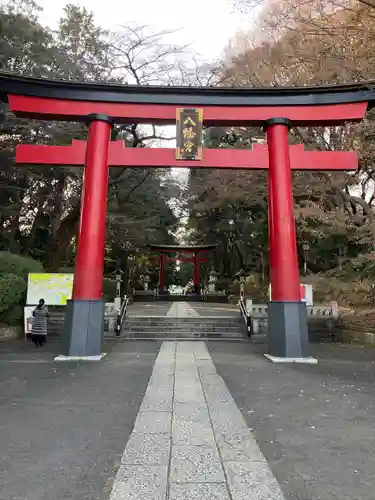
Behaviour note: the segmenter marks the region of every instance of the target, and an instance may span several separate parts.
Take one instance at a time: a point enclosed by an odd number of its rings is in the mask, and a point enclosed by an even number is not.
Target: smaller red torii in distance
[[[159,292],[163,293],[165,288],[165,264],[168,262],[184,262],[193,263],[193,282],[195,287],[200,287],[199,268],[199,264],[202,262],[208,262],[208,259],[200,256],[200,253],[209,251],[206,249],[200,249],[195,253],[193,255],[193,257],[168,257],[168,252],[171,251],[167,249],[163,250],[160,246],[160,256],[159,258],[155,256],[149,258],[153,261],[159,260]],[[195,252],[192,250],[185,250],[181,253],[187,252]]]
[[[165,290],[165,265],[167,260],[173,260],[189,262],[193,262],[193,280],[196,291],[198,291],[200,286],[199,269],[199,263],[208,259],[203,259],[199,254],[214,250],[218,244],[210,245],[183,246],[175,245],[161,245],[151,244],[147,247],[152,251],[160,254],[159,281],[159,293],[163,294]],[[191,258],[169,258],[167,253],[179,253],[184,254],[189,253],[193,254]]]

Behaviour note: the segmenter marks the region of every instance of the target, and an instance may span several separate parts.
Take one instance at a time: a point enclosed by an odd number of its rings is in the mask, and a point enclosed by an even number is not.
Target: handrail
[[[248,337],[251,338],[253,331],[253,327],[251,315],[249,315],[244,298],[241,296],[239,304],[240,306],[240,311],[244,320],[247,334]]]
[[[117,311],[117,317],[116,332],[116,336],[120,336],[121,328],[122,328],[122,324],[126,315],[129,302],[129,300],[127,296],[125,294],[124,299],[124,300],[119,311]]]

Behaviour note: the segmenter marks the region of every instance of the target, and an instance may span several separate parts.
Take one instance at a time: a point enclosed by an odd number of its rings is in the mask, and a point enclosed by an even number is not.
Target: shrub
[[[36,273],[43,272],[43,267],[41,263],[35,260],[5,251],[0,252],[0,321],[7,324],[12,325],[22,322],[23,313],[23,309],[27,287],[26,277],[30,273]]]
[[[0,316],[1,322],[2,322],[8,325],[18,325],[22,324],[24,312],[23,308],[20,304],[16,304],[2,314]]]
[[[301,277],[301,282],[312,284],[313,288],[314,303],[319,304],[325,304],[332,300],[337,301],[340,306],[357,308],[368,307],[371,303],[372,281],[364,279],[348,279],[341,276],[310,275]]]
[[[24,296],[26,291],[26,284],[25,280],[21,277],[14,274],[8,273],[2,273],[0,276],[0,314],[8,310],[12,307],[20,303]]]
[[[246,277],[246,282],[244,288],[245,297],[250,298],[257,302],[267,302],[269,299],[269,285],[264,281],[260,275],[254,273]],[[239,295],[240,293],[240,284],[238,280],[235,280],[230,287],[230,291],[232,294]]]
[[[27,277],[28,273],[38,273],[45,272],[41,263],[33,259],[15,254],[3,250],[0,254],[0,275],[4,273],[8,273],[19,276],[25,278]]]
[[[105,302],[112,302],[114,299],[116,295],[116,284],[115,280],[108,278],[103,278],[103,298]]]

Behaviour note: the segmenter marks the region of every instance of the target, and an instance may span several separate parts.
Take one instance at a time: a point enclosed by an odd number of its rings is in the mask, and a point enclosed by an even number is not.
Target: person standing
[[[47,323],[48,309],[46,305],[44,299],[40,299],[38,304],[35,308],[33,312],[33,319],[31,333],[31,339],[36,347],[41,346],[46,342],[47,332]]]

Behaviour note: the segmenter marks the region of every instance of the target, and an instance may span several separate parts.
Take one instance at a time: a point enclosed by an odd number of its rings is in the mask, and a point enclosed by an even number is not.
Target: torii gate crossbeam
[[[167,148],[125,148],[123,141],[110,141],[108,156],[108,166],[113,167],[124,167],[163,168],[167,166],[172,168],[197,168],[197,161],[175,160],[175,149]],[[70,166],[83,167],[85,162],[87,142],[79,140],[73,140],[71,145],[60,146],[21,144],[16,146],[16,163],[21,164],[47,164],[53,166]],[[261,144],[255,144],[251,150],[245,149],[205,149],[203,159],[199,161],[199,168],[246,169],[268,169],[268,146]],[[290,146],[290,160],[292,170],[325,170],[329,171],[356,170],[358,162],[356,152],[328,151],[321,152],[305,150],[303,143]]]

